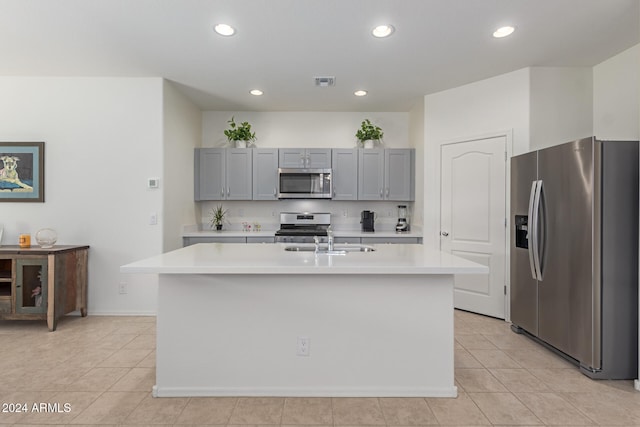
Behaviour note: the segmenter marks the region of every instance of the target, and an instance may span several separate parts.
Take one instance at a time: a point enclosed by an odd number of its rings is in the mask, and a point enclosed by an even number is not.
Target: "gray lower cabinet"
[[[247,236],[246,239],[246,243],[275,243],[275,237],[265,236]]]
[[[188,246],[193,245],[199,243],[246,243],[246,237],[218,236],[212,236],[210,237],[183,237],[183,246]]]
[[[195,178],[194,193],[194,201],[215,200],[251,200],[253,195],[252,188],[252,149],[221,148],[195,148],[194,165]]]
[[[343,243],[360,244],[362,240],[358,237],[335,237],[334,240],[335,243]]]
[[[333,200],[358,200],[358,149],[332,149],[332,174]]]
[[[183,237],[183,246],[187,246],[199,243],[275,243],[275,236],[208,236],[206,237]],[[384,244],[388,243],[409,244],[421,243],[419,237],[359,237],[336,236],[334,242],[342,244]]]
[[[414,174],[415,162],[415,149],[359,149],[358,158],[358,200],[380,200],[411,201],[415,199],[415,178]]]
[[[279,149],[253,149],[253,200],[277,200],[278,186],[278,157]]]
[[[279,148],[279,168],[331,168],[331,149],[320,148],[316,149],[310,148],[306,149],[298,148]]]
[[[395,244],[415,244],[420,243],[419,238],[415,237],[364,237],[360,239],[362,244],[384,244],[388,243]]]

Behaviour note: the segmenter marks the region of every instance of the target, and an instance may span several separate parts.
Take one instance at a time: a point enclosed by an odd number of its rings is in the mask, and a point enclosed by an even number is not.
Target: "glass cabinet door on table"
[[[44,259],[18,259],[16,265],[17,269],[16,282],[16,313],[47,313],[47,258]]]

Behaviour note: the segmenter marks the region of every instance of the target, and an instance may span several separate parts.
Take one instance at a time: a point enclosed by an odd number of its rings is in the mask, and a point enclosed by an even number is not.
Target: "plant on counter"
[[[213,230],[214,226],[217,230],[221,230],[224,222],[225,217],[228,211],[224,209],[222,205],[218,205],[215,209],[213,208],[209,211],[210,219],[210,225]]]
[[[230,129],[224,131],[225,136],[227,136],[229,142],[235,143],[236,147],[243,148],[249,144],[255,142],[256,138],[255,136],[255,132],[251,132],[251,125],[246,121],[236,125],[233,115],[232,118],[227,122],[230,126]]]
[[[374,141],[378,141],[380,142],[384,134],[381,128],[372,124],[369,119],[365,119],[361,124],[361,128],[357,131],[355,135],[359,142],[361,142],[365,148],[373,148]]]

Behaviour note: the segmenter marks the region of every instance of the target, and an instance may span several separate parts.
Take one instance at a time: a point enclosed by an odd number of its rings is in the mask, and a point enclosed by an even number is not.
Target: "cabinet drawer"
[[[275,237],[261,236],[247,236],[246,241],[248,243],[274,243],[275,241]]]
[[[419,243],[418,238],[414,237],[362,237],[362,244],[383,244],[387,243],[398,244],[415,244]]]
[[[246,243],[246,237],[234,237],[228,236],[222,237],[183,237],[183,246],[187,246],[199,243]]]
[[[5,313],[11,313],[12,311],[11,302],[11,298],[2,297],[1,299],[0,297],[0,313],[4,314]]]

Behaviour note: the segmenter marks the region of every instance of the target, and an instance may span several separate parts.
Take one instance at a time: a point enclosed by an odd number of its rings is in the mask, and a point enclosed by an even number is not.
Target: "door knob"
[[[440,234],[445,237],[446,237],[450,234],[448,232],[444,231],[443,230]]]

